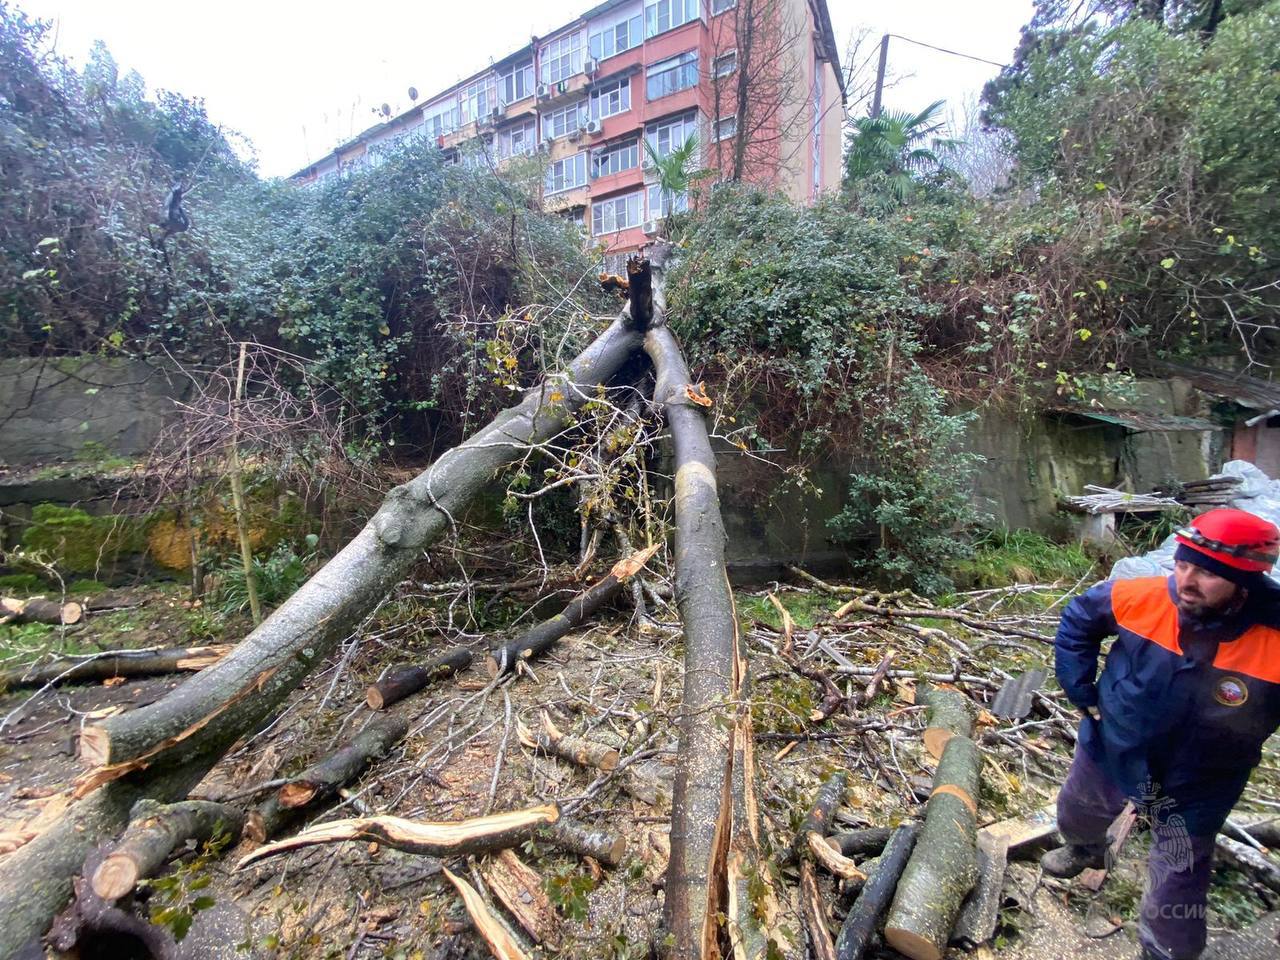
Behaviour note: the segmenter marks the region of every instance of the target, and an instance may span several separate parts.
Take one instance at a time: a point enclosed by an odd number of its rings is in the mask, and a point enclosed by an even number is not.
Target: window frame
[[[544,187],[544,196],[551,196],[563,193],[586,186],[588,182],[586,175],[586,152],[580,151],[574,154],[551,162],[548,167]],[[581,180],[573,182],[569,182],[562,177],[562,186],[555,186],[557,166],[563,172],[563,165],[577,160],[581,170]]]
[[[713,136],[714,142],[722,142],[730,139],[736,136],[737,132],[737,114],[731,114],[716,119],[713,125]],[[722,131],[723,125],[727,122],[731,122],[731,128],[727,133]]]
[[[644,18],[643,12],[588,35],[588,57],[595,60],[601,61],[625,52],[641,45],[644,39]],[[625,27],[627,36],[625,45],[619,47],[618,42],[619,31]],[[610,39],[610,49],[606,51],[605,37]]]
[[[673,149],[677,149],[687,142],[689,134],[697,134],[698,120],[698,111],[694,109],[670,116],[647,124],[644,133],[645,138],[659,157],[668,156]],[[658,139],[664,130],[668,130],[678,124],[682,127],[684,134],[679,143],[671,147],[670,140],[666,151],[661,150]]]
[[[597,179],[618,174],[638,168],[641,164],[641,150],[639,137],[610,145],[591,152],[589,175],[590,179]],[[612,158],[632,153],[635,161],[624,166],[615,166]],[[600,162],[608,157],[610,169],[602,172]]]
[[[536,78],[533,61],[530,60],[500,75],[498,96],[500,101],[504,106],[524,100],[534,96],[536,88]],[[522,81],[526,92],[518,96],[514,96],[517,87],[521,85],[518,81]]]
[[[488,116],[494,106],[498,105],[497,87],[494,76],[490,74],[462,87],[459,100],[463,124],[478,121]]]
[[[713,59],[712,66],[712,74],[714,79],[720,79],[731,76],[738,70],[737,55],[737,48],[718,55]],[[731,66],[726,70],[721,68],[724,61],[729,61]]]
[[[644,7],[644,27],[645,39],[649,39],[678,28],[701,18],[701,0],[646,0]],[[663,14],[665,10],[667,24],[663,25]],[[676,16],[684,17],[677,21]]]
[[[539,49],[539,54],[541,82],[550,86],[570,79],[583,71],[584,52],[583,35],[581,30],[575,30],[547,42]],[[557,76],[552,79],[552,66],[563,68],[567,62],[569,70],[564,73],[557,72]]]
[[[455,100],[441,102],[436,109],[424,108],[423,115],[424,121],[423,125],[427,136],[435,138],[448,135],[456,131],[461,127],[461,111],[460,104]],[[433,129],[433,121],[438,118],[442,119],[439,129]],[[442,121],[446,116],[450,118],[452,124]]]
[[[588,113],[590,119],[600,121],[629,111],[632,105],[631,92],[631,80],[630,76],[624,76],[592,89],[588,99]],[[597,110],[598,105],[604,97],[616,92],[619,108],[606,113]]]
[[[505,160],[520,155],[528,155],[534,153],[537,148],[537,139],[538,125],[535,118],[530,117],[522,122],[500,130],[497,136],[498,147],[496,153],[499,159]],[[519,132],[522,136],[520,149],[513,149],[513,135]]]
[[[583,125],[585,112],[583,108],[587,101],[579,100],[561,107],[543,112],[540,117],[542,134],[542,139],[545,143],[550,139],[561,139],[581,130]],[[571,127],[567,126],[562,132],[549,132],[549,126],[558,118],[567,116],[573,114],[574,123]]]
[[[710,0],[710,16],[716,16],[722,14],[736,8],[737,4],[737,0]]]
[[[695,48],[646,66],[645,79],[646,102],[653,102],[697,86],[699,79],[698,50]],[[667,76],[675,77],[674,82],[682,85],[668,87],[664,81]],[[655,96],[654,89],[655,80],[663,84]]]
[[[592,237],[598,237],[618,233],[641,225],[644,220],[644,189],[640,188],[630,192],[592,202]],[[620,226],[617,214],[619,203],[626,214],[625,221]],[[610,211],[611,223],[609,227],[605,226],[605,212]],[[633,200],[636,217],[633,222],[630,217]]]
[[[668,203],[660,184],[649,184],[646,190],[646,219],[651,220],[664,219],[677,212],[686,212],[688,208],[688,192],[681,192],[674,195]]]

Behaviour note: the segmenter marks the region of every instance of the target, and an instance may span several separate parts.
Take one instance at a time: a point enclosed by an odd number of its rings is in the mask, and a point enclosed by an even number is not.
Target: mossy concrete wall
[[[150,450],[167,419],[176,412],[175,401],[187,395],[191,383],[168,364],[158,361],[123,358],[79,357],[75,358],[0,359],[0,464],[15,467],[61,461],[143,456]]]

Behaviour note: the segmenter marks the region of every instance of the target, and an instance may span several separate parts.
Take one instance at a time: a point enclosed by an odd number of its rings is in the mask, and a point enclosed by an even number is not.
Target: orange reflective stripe
[[[1118,626],[1153,642],[1166,649],[1179,654],[1177,609],[1169,596],[1166,577],[1116,580],[1112,588],[1112,611]]]
[[[1280,683],[1280,630],[1256,624],[1234,641],[1221,644],[1213,664],[1216,668],[1273,683]]]

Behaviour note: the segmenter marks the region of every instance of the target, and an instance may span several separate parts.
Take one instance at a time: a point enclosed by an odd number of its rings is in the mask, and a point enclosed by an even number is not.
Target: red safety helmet
[[[1267,573],[1275,563],[1280,553],[1280,532],[1274,524],[1247,511],[1223,508],[1211,510],[1192,520],[1188,526],[1174,531],[1177,542],[1233,568],[1245,571]]]

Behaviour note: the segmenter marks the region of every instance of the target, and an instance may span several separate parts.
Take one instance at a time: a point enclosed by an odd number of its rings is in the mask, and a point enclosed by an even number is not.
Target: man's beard
[[[1177,606],[1180,613],[1192,619],[1203,619],[1219,610],[1209,603],[1201,596],[1194,599],[1184,599],[1179,595]]]

